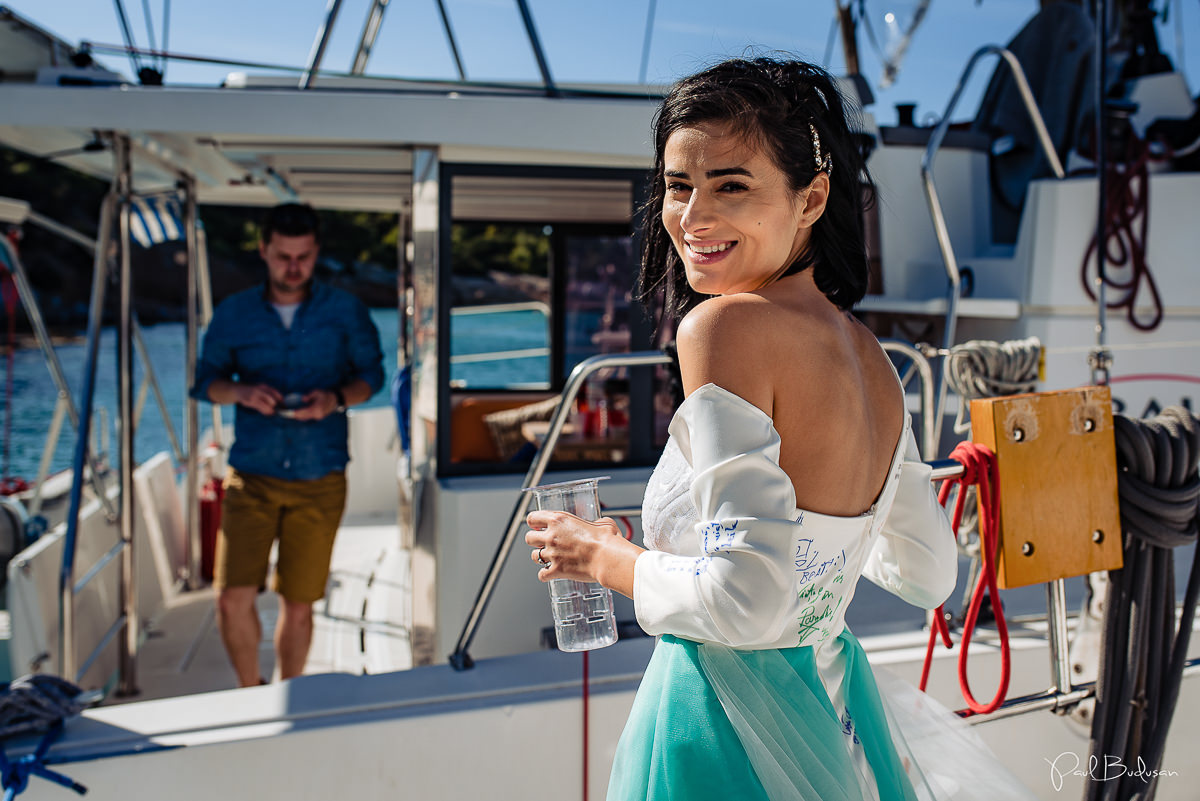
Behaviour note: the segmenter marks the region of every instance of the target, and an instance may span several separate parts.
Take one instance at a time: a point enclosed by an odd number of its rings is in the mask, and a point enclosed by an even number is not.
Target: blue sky
[[[724,56],[744,53],[748,47],[785,50],[825,64],[836,73],[844,68],[840,45],[831,35],[833,0],[647,0],[528,0],[556,82],[635,83],[639,79],[647,14],[653,2],[655,19],[646,74],[647,82],[668,82]],[[161,46],[164,2],[170,9],[169,49],[175,52],[303,66],[326,10],[326,0],[124,0],[135,40],[142,47],[150,44],[143,8],[150,9],[156,44]],[[917,30],[895,85],[880,90],[880,61],[865,31],[860,31],[860,55],[877,100],[872,110],[880,122],[893,122],[896,102],[917,102],[919,122],[940,114],[968,57],[979,45],[1006,42],[1037,9],[1037,0],[934,0],[923,25]],[[470,80],[536,80],[539,74],[514,0],[444,0]],[[390,0],[368,73],[416,78],[451,78],[456,73],[434,0]],[[123,42],[112,0],[3,0],[8,7],[69,41]],[[1200,85],[1200,3],[1170,0],[1170,19],[1160,30],[1162,48],[1183,67],[1194,95]],[[332,70],[348,71],[371,0],[344,0],[323,65]],[[167,67],[168,82],[214,85],[236,68],[199,66],[175,61]],[[880,46],[886,42],[885,12],[892,8],[902,22],[915,2],[874,0],[867,5]],[[979,69],[955,118],[971,116],[992,65]],[[101,60],[128,75],[133,71],[127,59],[109,55]],[[1186,45],[1183,60],[1176,53],[1177,27],[1180,23]]]

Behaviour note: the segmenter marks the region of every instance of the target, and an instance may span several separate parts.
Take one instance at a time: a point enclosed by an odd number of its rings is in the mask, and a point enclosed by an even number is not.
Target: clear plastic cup
[[[548,582],[557,643],[559,650],[570,652],[590,650],[610,645],[617,640],[616,622],[610,590],[597,583],[562,579],[555,579]],[[527,489],[532,495],[532,510],[565,511],[589,522],[601,517],[597,483],[606,476],[532,487]]]

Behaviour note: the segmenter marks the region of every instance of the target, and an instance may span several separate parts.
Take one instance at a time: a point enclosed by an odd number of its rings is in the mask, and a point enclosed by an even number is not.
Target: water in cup
[[[590,650],[610,645],[617,640],[616,624],[610,590],[597,583],[562,579],[549,581],[549,588],[558,649],[570,652]],[[532,494],[532,508],[536,510],[565,511],[592,522],[601,516],[598,495],[598,482],[607,476],[533,487],[528,489]]]

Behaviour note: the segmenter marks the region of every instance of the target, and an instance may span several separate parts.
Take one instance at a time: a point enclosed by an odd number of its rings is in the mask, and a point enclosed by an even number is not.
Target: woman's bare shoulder
[[[795,310],[784,308],[754,292],[714,297],[696,306],[680,323],[677,333],[677,343],[685,392],[689,394],[707,383],[712,383],[738,395],[772,416],[780,351],[790,350],[785,343],[797,334],[796,326],[805,326],[807,321],[798,318]]]

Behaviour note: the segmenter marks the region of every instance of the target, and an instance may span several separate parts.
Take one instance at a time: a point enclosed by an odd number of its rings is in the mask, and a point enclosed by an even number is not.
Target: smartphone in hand
[[[276,410],[276,414],[283,417],[291,418],[295,417],[296,410],[306,407],[302,394],[293,392],[285,395]]]

